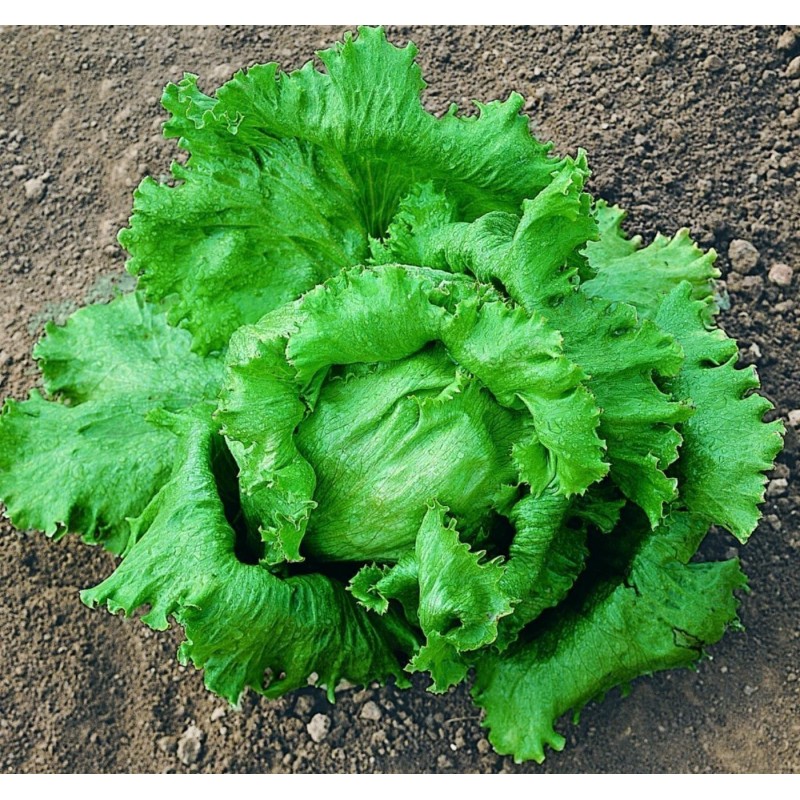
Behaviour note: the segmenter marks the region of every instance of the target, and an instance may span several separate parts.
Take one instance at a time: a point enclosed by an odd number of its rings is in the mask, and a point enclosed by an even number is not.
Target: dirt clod
[[[725,67],[725,63],[722,58],[715,54],[711,54],[704,60],[703,65],[709,72],[718,72]]]
[[[309,735],[314,743],[320,743],[325,739],[330,731],[332,723],[330,717],[321,713],[317,713],[312,718],[306,727]]]
[[[198,727],[191,725],[186,730],[177,743],[177,754],[180,761],[185,765],[192,765],[200,759],[204,734]]]
[[[782,263],[776,263],[770,269],[768,275],[768,279],[777,286],[786,287],[791,284],[793,276],[793,269],[789,265]]]
[[[778,37],[777,46],[780,50],[790,51],[794,48],[797,41],[797,37],[794,31],[790,30],[786,30]]]
[[[298,696],[294,705],[294,710],[295,714],[302,719],[307,719],[315,705],[314,700],[310,695],[304,694]]]
[[[37,202],[42,199],[46,191],[46,186],[45,181],[40,177],[27,179],[24,184],[24,190],[26,199],[30,201]]]
[[[759,252],[753,244],[747,240],[735,239],[731,241],[728,250],[728,257],[734,270],[741,274],[746,275],[753,271],[758,264],[760,256]]]
[[[367,701],[362,708],[359,715],[362,719],[369,720],[375,722],[380,721],[382,714],[380,707],[373,701]]]
[[[770,481],[767,486],[766,493],[768,497],[777,497],[785,494],[787,489],[788,483],[785,478],[777,478]]]

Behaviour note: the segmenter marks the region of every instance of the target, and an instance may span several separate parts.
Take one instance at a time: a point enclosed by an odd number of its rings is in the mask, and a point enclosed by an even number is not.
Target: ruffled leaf
[[[433,680],[433,690],[439,692],[462,680],[467,666],[456,654],[478,649],[494,641],[497,635],[498,620],[511,612],[512,606],[502,584],[504,567],[496,561],[482,561],[483,553],[472,552],[467,544],[460,541],[454,519],[446,520],[446,508],[435,502],[428,509],[419,531],[415,546],[419,585],[419,624],[428,641],[408,667],[412,671],[429,671]]]
[[[366,609],[382,615],[388,611],[389,605],[389,599],[378,589],[377,585],[386,574],[387,568],[372,564],[363,566],[350,581],[347,588],[358,602]]]
[[[429,186],[402,202],[398,214],[389,229],[391,235],[377,255],[380,260],[393,259],[400,262],[470,273],[485,282],[500,282],[510,298],[529,310],[541,309],[569,294],[577,269],[574,265],[578,249],[597,236],[597,225],[590,212],[591,196],[581,191],[589,174],[585,154],[581,152],[577,160],[567,159],[553,172],[551,182],[534,197],[522,201],[521,214],[496,211],[485,215],[471,224],[456,221],[449,195],[438,194]]]
[[[690,284],[684,283],[672,291],[661,303],[655,318],[657,325],[674,335],[683,348],[687,359],[680,372],[665,383],[675,396],[693,404],[696,412],[680,427],[684,440],[676,470],[679,481],[681,500],[689,510],[728,530],[744,543],[754,530],[760,517],[758,506],[764,500],[765,472],[772,469],[774,458],[781,449],[783,427],[778,420],[765,425],[762,416],[773,407],[768,400],[754,392],[759,383],[754,367],[736,369],[738,349],[735,341],[707,323],[707,303],[691,299],[695,292]]]
[[[657,386],[653,377],[675,375],[683,359],[679,344],[648,320],[640,321],[633,307],[584,294],[585,283],[577,287],[578,266],[572,266],[576,252],[586,241],[596,235],[597,226],[590,212],[589,196],[581,191],[588,172],[582,157],[576,162],[569,161],[554,176],[554,181],[533,200],[524,202],[522,219],[510,214],[491,213],[471,224],[443,222],[446,218],[444,197],[422,192],[395,222],[394,236],[384,245],[396,257],[417,259],[416,263],[473,274],[485,281],[491,280],[531,314],[542,315],[550,328],[562,334],[565,353],[587,376],[585,384],[602,410],[597,434],[607,445],[612,478],[627,496],[643,508],[655,526],[661,518],[664,505],[676,498],[676,480],[666,476],[665,469],[676,460],[681,437],[674,427],[691,413],[690,407],[675,401]],[[540,432],[524,445],[528,460],[542,460]],[[525,333],[497,335],[504,348],[515,337],[525,342]],[[574,405],[569,414],[586,414],[588,409],[576,411]],[[578,447],[574,438],[569,447]]]
[[[526,439],[526,476],[540,491],[553,479],[563,494],[580,492],[607,472],[602,445],[595,432],[599,412],[580,382],[583,374],[561,355],[560,339],[539,320],[506,306],[491,289],[468,279],[432,270],[388,266],[346,271],[292,304],[239,331],[233,338],[228,359],[229,378],[222,393],[218,415],[242,471],[242,482],[266,528],[274,527],[276,503],[295,522],[299,542],[309,524],[304,548],[317,558],[396,560],[414,543],[426,504],[435,496],[472,530],[493,507],[499,484],[510,484],[516,478],[510,456],[514,442]],[[342,382],[330,381],[320,390],[318,380],[336,365],[354,365]],[[306,418],[302,399],[314,409]],[[366,370],[355,367],[378,362],[378,367]],[[534,464],[530,447],[542,454]],[[463,369],[478,380],[467,381]]]
[[[713,294],[714,281],[721,273],[713,266],[717,256],[713,249],[704,254],[691,239],[688,229],[682,229],[671,239],[658,234],[652,244],[642,249],[640,236],[627,241],[620,227],[625,215],[618,207],[610,208],[600,200],[597,205],[597,213],[601,234],[599,242],[588,242],[585,251],[590,267],[595,273],[594,277],[583,284],[582,288],[590,296],[633,304],[644,317],[654,317],[664,297],[682,282],[687,281],[692,285],[691,295],[694,300],[710,300]]]
[[[119,240],[132,255],[128,265],[152,300],[170,300],[170,321],[187,325],[200,352],[222,347],[234,330],[303,293],[343,267],[364,262],[371,237],[383,237],[401,198],[423,180],[446,185],[462,219],[472,219],[491,210],[513,211],[547,184],[559,163],[548,156],[550,148],[530,136],[527,117],[520,114],[524,99],[514,93],[505,103],[478,104],[478,117],[460,117],[454,107],[441,119],[425,111],[419,98],[424,87],[413,44],[401,49],[388,43],[382,29],[361,28],[359,34],[319,54],[327,72],[318,72],[311,62],[292,74],[279,73],[274,63],[239,72],[211,98],[200,92],[192,74],[166,89],[162,103],[172,115],[164,134],[180,138],[180,146],[193,153],[187,165],[172,167],[180,185],[173,187],[146,179],[135,195],[134,216]]]
[[[502,655],[488,653],[477,664],[473,697],[486,712],[485,724],[490,730],[489,739],[500,754],[512,754],[517,761],[532,759],[542,762],[546,745],[561,751],[566,740],[553,727],[557,719],[570,710],[576,711],[611,688],[657,670],[691,665],[702,655],[704,647],[717,641],[735,620],[737,603],[732,592],[747,585],[736,560],[714,563],[688,563],[707,527],[702,519],[684,514],[669,518],[663,526],[643,536],[624,574],[603,579],[578,606],[562,605],[523,641]]]
[[[649,320],[640,320],[632,306],[584,296],[581,291],[575,291],[545,313],[548,322],[562,332],[567,356],[583,368],[590,377],[587,383],[602,410],[599,433],[607,444],[611,478],[624,494],[644,510],[654,527],[662,517],[665,506],[677,497],[677,479],[667,476],[667,469],[676,460],[682,439],[676,427],[693,413],[688,403],[678,401],[657,385],[656,380],[675,375],[683,362],[682,348],[671,335]]]
[[[20,528],[37,528],[57,538],[69,531],[79,532],[87,543],[101,543],[114,553],[124,552],[130,534],[128,518],[139,514],[169,476],[175,435],[151,418],[156,411],[174,412],[198,403],[212,402],[221,377],[221,365],[216,357],[203,359],[190,352],[190,336],[167,325],[163,315],[157,312],[137,294],[126,294],[106,305],[92,305],[74,314],[63,328],[48,324],[46,336],[34,351],[41,364],[46,388],[56,396],[48,401],[35,391],[26,402],[8,401],[0,420],[0,495],[13,522]]]
[[[501,619],[497,644],[501,651],[515,640],[520,631],[546,609],[559,603],[569,591],[581,570],[586,557],[585,530],[570,530],[566,524],[571,501],[558,494],[548,493],[540,496],[528,495],[515,505],[509,516],[516,532],[509,549],[509,558],[500,584],[506,595],[514,600],[513,614]]]
[[[569,495],[582,492],[609,471],[604,458],[604,444],[597,434],[600,413],[591,394],[582,383],[584,374],[576,365],[561,355],[561,337],[538,316],[526,314],[522,309],[509,307],[501,302],[491,302],[481,305],[469,298],[459,305],[456,314],[445,321],[443,341],[457,362],[477,376],[504,406],[527,408],[532,416],[535,437],[544,453],[534,461],[546,465],[546,475],[554,480],[562,493]],[[531,438],[525,442],[526,457],[533,460],[536,446]],[[543,491],[549,479],[530,483],[536,492]],[[527,479],[533,481],[531,469]]]

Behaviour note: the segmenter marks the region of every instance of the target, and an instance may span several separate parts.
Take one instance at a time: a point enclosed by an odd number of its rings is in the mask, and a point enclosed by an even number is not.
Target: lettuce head
[[[42,370],[42,390],[23,402],[8,401],[0,418],[0,495],[14,524],[58,538],[71,531],[121,557],[111,577],[82,593],[83,602],[130,614],[145,606],[144,623],[162,631],[174,620],[186,633],[178,658],[203,670],[207,687],[235,704],[248,688],[272,698],[316,680],[332,697],[338,682],[408,681],[409,673],[424,673],[436,693],[468,679],[497,752],[538,761],[565,742],[553,725],[563,714],[644,673],[692,664],[737,621],[735,591],[747,586],[737,561],[709,562],[694,558],[710,525],[720,526],[744,543],[757,525],[765,478],[781,445],[781,423],[763,423],[767,409],[753,368],[736,369],[737,347],[715,324],[714,253],[698,250],[684,230],[646,245],[622,232],[623,212],[588,194],[586,154],[558,159],[530,134],[520,95],[435,118],[421,104],[422,81],[414,47],[395,48],[380,29],[364,28],[290,75],[269,64],[239,72],[211,98],[190,74],[164,92],[165,130],[190,155],[168,184],[145,179],[136,192],[130,226],[120,233],[138,289],[79,311],[62,328],[50,324],[34,353]]]

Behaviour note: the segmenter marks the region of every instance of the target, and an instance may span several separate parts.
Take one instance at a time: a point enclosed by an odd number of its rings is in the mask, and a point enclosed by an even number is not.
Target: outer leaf
[[[594,203],[593,214],[598,225],[599,239],[587,243],[587,256],[590,256],[590,264],[604,264],[621,259],[635,252],[641,247],[642,241],[641,236],[634,236],[629,238],[622,228],[622,223],[628,214],[618,206],[609,206],[605,200],[599,199]]]
[[[357,191],[342,162],[334,155],[295,141],[277,142],[262,134],[258,143],[225,132],[224,136],[232,140],[198,152],[185,168],[174,164],[173,175],[182,182],[171,188],[146,177],[135,193],[131,228],[120,232],[120,242],[132,255],[127,266],[151,301],[167,300],[170,324],[184,324],[193,333],[195,349],[203,353],[224,348],[234,329],[297,297],[341,268],[364,260],[367,250],[367,231],[359,214]],[[196,91],[193,76],[182,82],[182,93]],[[174,93],[167,91],[164,104],[171,109]]]
[[[713,266],[717,255],[713,250],[703,253],[692,241],[687,229],[682,229],[671,239],[659,234],[649,246],[640,249],[641,240],[638,236],[626,243],[620,225],[625,215],[617,208],[608,208],[604,203],[598,203],[598,217],[601,227],[600,242],[588,242],[585,251],[590,266],[596,275],[581,286],[588,295],[633,304],[644,317],[654,317],[664,296],[685,280],[692,285],[692,298],[698,300],[710,299],[713,292],[713,282],[721,273]]]
[[[764,499],[765,472],[771,469],[775,457],[781,448],[783,427],[779,421],[763,424],[763,415],[773,407],[770,402],[752,391],[760,386],[754,368],[736,369],[737,345],[720,330],[707,325],[707,303],[692,299],[693,287],[685,282],[672,291],[664,300],[656,314],[656,323],[676,337],[685,351],[687,361],[680,373],[666,383],[674,395],[691,402],[696,408],[695,414],[682,425],[684,442],[677,468],[682,501],[688,509],[714,523],[723,526],[744,543],[756,527],[760,514],[758,506]]]
[[[205,670],[206,687],[236,704],[247,686],[272,698],[306,684],[308,676],[315,671],[332,700],[334,687],[342,677],[359,684],[394,676],[402,685],[405,681],[394,652],[410,651],[416,642],[395,616],[369,619],[338,583],[319,574],[280,579],[258,565],[242,563],[236,556],[236,536],[226,517],[218,484],[212,465],[219,443],[206,420],[187,420],[172,476],[137,523],[142,529],[133,548],[111,577],[80,596],[87,605],[106,604],[113,613],[120,610],[130,614],[146,603],[150,607],[142,620],[157,631],[168,628],[170,615],[184,628],[186,637],[178,652],[181,661]]]
[[[130,229],[121,233],[120,241],[131,252],[130,271],[138,275],[151,300],[170,299],[170,322],[183,322],[191,331],[200,352],[222,347],[235,329],[307,290],[345,266],[363,262],[370,238],[383,236],[401,198],[423,179],[446,184],[462,219],[472,219],[491,210],[512,211],[546,185],[558,163],[548,156],[550,147],[532,139],[519,94],[504,102],[478,106],[478,117],[458,117],[455,107],[440,120],[424,110],[419,98],[424,87],[413,44],[401,50],[388,43],[382,29],[361,28],[360,35],[319,54],[327,73],[316,72],[311,63],[291,75],[279,73],[274,63],[239,72],[211,98],[198,91],[195,75],[166,88],[163,103],[173,116],[164,131],[193,153],[186,167],[172,167],[181,184],[172,188],[146,179],[138,190]]]
[[[561,750],[565,739],[552,728],[556,720],[570,709],[577,711],[588,701],[640,675],[663,669],[689,665],[700,657],[705,645],[716,642],[736,619],[736,602],[732,592],[747,585],[736,560],[717,563],[688,563],[706,529],[703,520],[684,514],[669,518],[663,527],[645,535],[625,574],[603,580],[576,609],[563,606],[531,633],[531,639],[502,655],[487,654],[477,665],[473,694],[477,703],[486,710],[485,724],[491,729],[490,740],[500,754],[512,754],[517,761],[528,759],[543,761],[545,745]]]
[[[294,439],[294,431],[306,412],[296,382],[296,372],[286,361],[285,350],[287,337],[297,326],[291,306],[269,315],[257,335],[251,335],[249,327],[242,329],[232,340],[226,363],[226,380],[220,398],[217,416],[225,434],[231,421],[236,425],[237,437],[229,442],[231,451],[241,468],[239,481],[248,516],[259,530],[264,545],[263,562],[268,565],[304,560],[299,549],[311,512],[316,506],[313,497],[316,481],[314,470],[298,451]]]
[[[93,305],[74,314],[63,329],[48,325],[46,337],[35,349],[44,373],[46,388],[71,402],[46,401],[35,391],[27,402],[8,401],[0,420],[0,492],[13,523],[21,528],[37,528],[56,538],[68,531],[80,532],[87,543],[102,543],[115,554],[125,550],[129,534],[128,518],[139,514],[170,474],[174,434],[148,418],[155,411],[176,411],[214,398],[221,373],[221,364],[214,358],[202,359],[190,352],[188,334],[168,327],[164,318],[136,294],[123,295],[107,305]]]
[[[482,281],[499,280],[509,296],[528,310],[542,310],[570,293],[572,280],[577,270],[567,265],[573,261],[576,250],[597,235],[597,226],[590,213],[591,196],[581,191],[589,174],[585,154],[581,152],[577,160],[568,159],[553,175],[553,181],[533,198],[523,201],[521,220],[514,215],[489,214],[470,225],[461,223],[430,232],[427,259],[438,266],[446,264],[458,271],[469,271]]]
[[[677,480],[666,475],[667,468],[677,459],[681,436],[674,426],[690,417],[692,410],[687,403],[677,401],[655,383],[655,378],[675,375],[684,361],[679,343],[650,320],[639,320],[632,306],[587,297],[580,291],[575,291],[545,313],[548,322],[562,332],[567,355],[591,376],[587,383],[602,410],[599,432],[607,444],[611,478],[624,494],[644,510],[654,527],[663,516],[663,507],[677,497]]]

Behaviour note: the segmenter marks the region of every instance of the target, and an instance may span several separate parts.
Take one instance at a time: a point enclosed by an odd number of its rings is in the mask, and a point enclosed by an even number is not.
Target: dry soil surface
[[[444,696],[374,687],[344,692],[334,707],[312,688],[272,702],[249,695],[235,712],[204,690],[200,674],[176,664],[177,633],[154,634],[138,622],[83,608],[77,594],[112,571],[113,557],[68,538],[59,544],[0,525],[0,770],[7,772],[514,772],[800,772],[800,609],[797,435],[789,423],[785,451],[774,474],[760,529],[746,547],[719,533],[705,545],[710,556],[740,554],[752,588],[741,607],[746,633],[730,633],[695,672],[664,673],[636,682],[628,699],[614,692],[601,704],[590,704],[577,725],[561,720],[569,745],[542,765],[519,765],[493,754],[465,688]],[[731,301],[721,323],[740,340],[743,363],[756,363],[776,417],[800,422],[790,411],[800,408],[798,279],[778,263],[800,271],[797,243],[800,122],[800,32],[770,28],[553,28],[392,28],[393,42],[416,41],[429,87],[424,98],[431,111],[522,92],[537,136],[554,140],[558,152],[589,151],[593,191],[631,210],[627,228],[648,238],[687,226],[703,247],[715,247]],[[44,321],[108,294],[122,281],[124,257],[114,238],[130,212],[132,190],[144,175],[165,176],[177,147],[160,136],[162,86],[187,71],[199,73],[202,87],[211,91],[241,66],[272,60],[294,69],[349,28],[4,28],[0,32],[0,396],[23,398],[39,379],[29,353]],[[755,246],[758,262],[730,258],[729,244],[738,238]],[[328,718],[328,735],[316,743],[307,728],[317,714]]]

